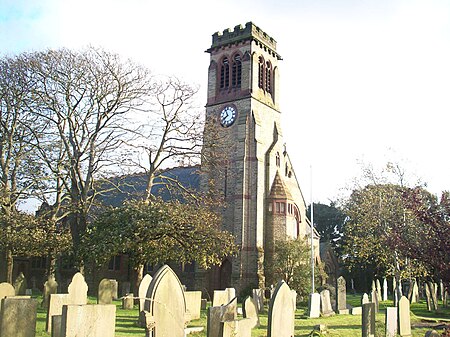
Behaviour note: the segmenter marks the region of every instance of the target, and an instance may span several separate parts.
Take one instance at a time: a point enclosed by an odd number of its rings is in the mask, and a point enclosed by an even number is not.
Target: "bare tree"
[[[14,236],[6,237],[8,233],[16,232],[14,219],[17,219],[19,201],[29,195],[30,191],[34,188],[42,173],[36,161],[31,143],[34,136],[30,131],[30,126],[35,129],[39,127],[36,117],[30,113],[28,108],[32,101],[30,93],[35,85],[34,78],[26,70],[26,64],[22,55],[14,58],[6,57],[0,60],[0,208],[0,214],[3,219],[2,223],[3,246],[6,269],[6,280],[12,283],[12,276],[14,245]]]
[[[45,143],[41,143],[39,147],[41,157],[49,170],[53,173],[57,204],[62,204],[63,191],[67,192],[71,209],[67,220],[70,225],[75,256],[79,269],[83,270],[83,259],[78,253],[81,240],[87,228],[88,216],[99,192],[99,185],[95,184],[96,180],[106,176],[115,168],[120,160],[118,149],[127,133],[126,127],[129,122],[128,117],[131,112],[144,106],[151,88],[150,74],[147,69],[128,60],[123,62],[119,56],[100,49],[90,47],[78,52],[65,49],[47,51],[34,54],[34,59],[32,71],[37,77],[37,89],[33,92],[40,104],[35,106],[34,112],[48,126]]]

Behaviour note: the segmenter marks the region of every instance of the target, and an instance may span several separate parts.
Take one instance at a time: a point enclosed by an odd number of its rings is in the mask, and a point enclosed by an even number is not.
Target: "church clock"
[[[227,106],[221,111],[220,116],[220,122],[223,127],[228,127],[232,125],[235,121],[237,116],[237,112],[235,108],[232,106]]]

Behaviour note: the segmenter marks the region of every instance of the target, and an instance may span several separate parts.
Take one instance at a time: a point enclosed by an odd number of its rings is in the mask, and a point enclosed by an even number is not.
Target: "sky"
[[[99,46],[149,67],[155,73],[176,76],[199,87],[198,105],[201,109],[206,103],[207,70],[210,56],[205,51],[212,43],[212,34],[251,21],[277,41],[277,50],[283,59],[280,63],[280,97],[283,137],[306,201],[327,203],[347,194],[355,177],[361,176],[361,164],[381,168],[389,161],[399,163],[411,177],[411,184],[419,178],[435,195],[450,188],[449,124],[450,105],[450,0],[183,0],[161,1],[139,0],[0,0],[0,56],[60,47],[81,48],[88,45]]]

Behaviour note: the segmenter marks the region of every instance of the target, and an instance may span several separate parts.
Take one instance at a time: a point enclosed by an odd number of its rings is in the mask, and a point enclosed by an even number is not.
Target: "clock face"
[[[237,112],[235,108],[231,106],[227,106],[221,111],[220,116],[220,121],[222,126],[224,127],[228,127],[232,125],[235,121],[237,116]]]

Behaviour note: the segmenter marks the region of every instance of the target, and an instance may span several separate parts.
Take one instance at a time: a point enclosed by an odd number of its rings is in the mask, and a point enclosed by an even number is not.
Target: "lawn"
[[[305,337],[309,335],[313,329],[315,325],[324,324],[328,327],[328,332],[327,336],[340,337],[361,337],[361,316],[343,315],[337,315],[325,318],[308,319],[304,316],[306,308],[299,305],[296,312],[295,325],[295,337]],[[412,337],[423,337],[430,327],[425,325],[436,324],[440,321],[445,321],[450,325],[450,308],[441,309],[439,312],[427,312],[426,302],[412,303],[411,310]],[[116,337],[141,337],[145,335],[144,329],[137,326],[138,311],[137,306],[132,310],[122,310],[120,301],[114,301],[117,307],[116,316]],[[376,328],[377,332],[376,336],[384,336],[384,311],[387,306],[392,306],[392,301],[380,302],[380,311],[376,317]],[[51,337],[45,331],[46,311],[40,308],[38,310],[36,337]],[[260,315],[261,327],[252,330],[252,337],[263,337],[267,336],[267,310]],[[201,326],[205,327],[205,331],[191,334],[192,337],[206,337],[206,310],[201,312],[201,319],[190,322],[189,326]],[[361,296],[347,295],[347,302],[352,305],[359,305]],[[90,298],[89,303],[95,303],[95,298]]]

